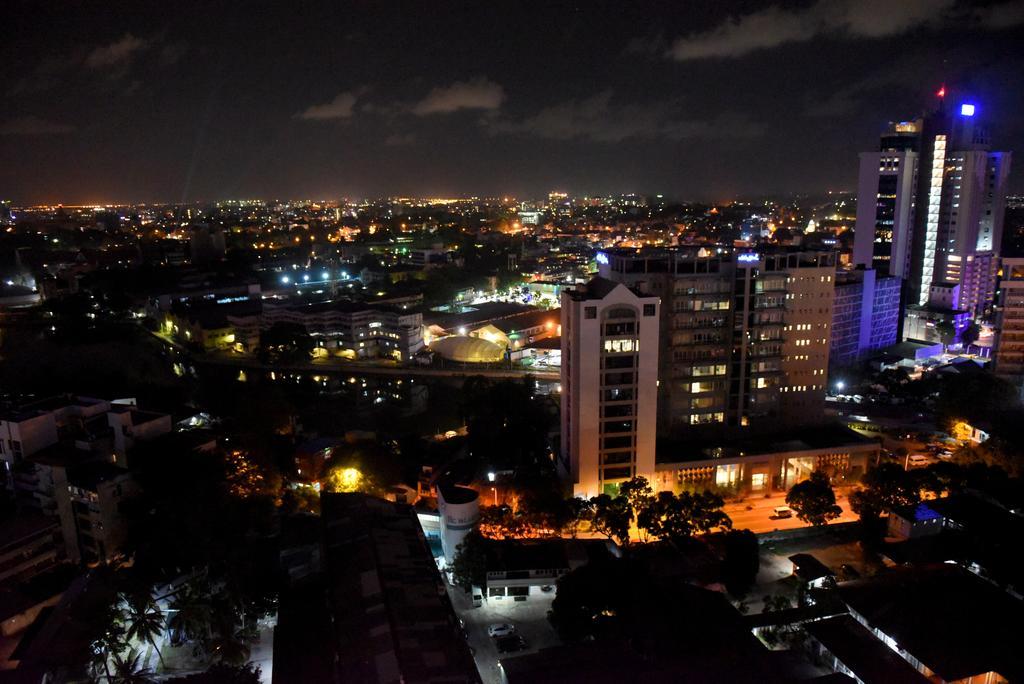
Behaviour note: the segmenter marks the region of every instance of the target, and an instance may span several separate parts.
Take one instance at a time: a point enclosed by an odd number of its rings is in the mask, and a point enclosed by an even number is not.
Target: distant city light
[[[303,277],[303,281],[309,282],[310,278],[309,274],[304,274]]]
[[[961,105],[960,112],[962,116],[969,117],[974,116],[975,112],[975,104],[965,103]]]
[[[595,257],[597,262],[603,265],[607,265],[609,263],[609,259],[607,255],[602,252],[598,252]]]
[[[283,284],[287,284],[291,281],[290,280],[289,276],[285,275],[281,277],[281,281]]]
[[[845,383],[842,381],[838,381],[836,384],[836,388],[838,391],[842,391],[845,387]]]
[[[946,90],[944,86],[944,85],[937,91],[936,96],[940,98],[944,98],[946,94]]]
[[[751,263],[759,261],[760,256],[756,253],[742,253],[737,256],[737,261],[745,263]]]
[[[325,271],[321,274],[323,280],[327,280],[329,277],[329,272]]]
[[[496,478],[496,473],[492,471],[487,473],[488,481],[493,482],[494,482]]]

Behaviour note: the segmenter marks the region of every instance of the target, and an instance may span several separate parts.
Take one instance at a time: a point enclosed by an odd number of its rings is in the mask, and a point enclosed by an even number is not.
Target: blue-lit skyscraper
[[[893,124],[882,138],[881,152],[862,154],[858,198],[858,212],[854,254],[854,262],[904,279],[904,306],[927,306],[933,284],[959,284],[960,306],[974,317],[987,317],[992,310],[1002,233],[1007,178],[1010,166],[1010,153],[992,151],[981,103],[962,102],[950,107],[942,100],[936,111],[915,121]]]

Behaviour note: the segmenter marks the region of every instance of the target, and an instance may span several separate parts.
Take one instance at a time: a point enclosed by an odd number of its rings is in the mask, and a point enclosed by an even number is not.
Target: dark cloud
[[[141,51],[149,46],[148,42],[128,33],[115,42],[95,48],[85,59],[85,65],[92,69],[101,69],[121,66],[128,63]]]
[[[35,116],[26,116],[8,120],[0,124],[0,135],[7,136],[41,136],[68,133],[74,130],[72,126],[48,120]]]
[[[850,38],[877,38],[900,35],[915,28],[945,22],[956,8],[956,0],[819,0],[806,8],[793,10],[772,6],[758,12],[728,19],[713,29],[677,39],[667,51],[668,56],[678,61],[708,58],[736,58],[759,50],[772,48],[791,43],[806,42],[823,35],[835,35]],[[1007,21],[1001,12],[997,21]]]
[[[359,95],[354,92],[342,92],[326,103],[311,106],[302,112],[296,114],[296,118],[307,120],[325,120],[346,119],[352,116]]]
[[[656,191],[693,199],[773,192],[849,188],[856,184],[857,153],[875,146],[884,122],[918,115],[934,104],[934,89],[945,82],[951,93],[978,103],[998,149],[1024,149],[1024,51],[1024,0],[890,0],[722,0],[703,2],[549,0],[545,3],[450,1],[443,13],[430,3],[306,1],[300,13],[286,3],[264,3],[251,12],[234,3],[138,3],[131,13],[94,12],[92,3],[9,2],[0,4],[9,31],[0,47],[0,82],[7,84],[7,109],[0,116],[0,187],[15,201],[163,201],[191,197],[214,200],[235,196],[369,196],[393,194],[542,194],[557,186],[580,192]],[[1013,173],[1013,191],[1024,190],[1024,173]]]
[[[686,119],[678,115],[684,109],[676,103],[665,102],[641,103],[630,101],[617,102],[611,89],[589,97],[569,100],[543,108],[537,113],[518,120],[501,119],[488,124],[495,133],[524,134],[551,140],[582,140],[600,143],[618,143],[634,139],[659,139],[676,141],[694,138],[749,137],[760,134],[760,126],[738,118],[723,125],[723,121]]]
[[[412,113],[420,116],[434,114],[452,113],[461,110],[497,110],[505,99],[505,93],[502,86],[485,78],[481,77],[467,81],[456,82],[448,86],[435,88],[425,97],[412,107]]]

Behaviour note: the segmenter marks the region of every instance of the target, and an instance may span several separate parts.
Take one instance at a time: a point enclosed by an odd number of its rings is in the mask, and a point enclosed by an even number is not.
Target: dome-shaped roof
[[[504,349],[499,345],[480,338],[465,336],[450,336],[433,341],[430,346],[431,350],[448,360],[466,363],[479,363],[494,362],[502,360],[504,356]]]

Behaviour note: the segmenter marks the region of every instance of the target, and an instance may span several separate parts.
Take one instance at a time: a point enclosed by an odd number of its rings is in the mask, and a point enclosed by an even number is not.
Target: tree
[[[637,515],[637,526],[651,535],[675,544],[696,534],[703,534],[719,528],[730,529],[732,525],[731,519],[721,510],[725,501],[718,495],[708,491],[695,493],[683,492],[677,495],[668,491],[658,493]]]
[[[962,420],[973,421],[988,421],[1001,419],[1005,416],[1014,426],[1009,432],[1015,431],[1019,424],[1018,411],[1007,410],[1017,407],[1019,403],[1018,389],[1011,382],[987,372],[973,372],[971,373],[951,374],[943,378],[939,387],[935,410],[939,422],[948,427]]]
[[[648,504],[653,498],[653,490],[647,478],[641,476],[637,476],[619,485],[619,494],[626,498],[634,515],[644,506]]]
[[[600,494],[590,500],[593,510],[591,525],[593,530],[624,546],[629,544],[629,528],[632,516],[632,512],[626,498],[621,496],[612,498],[609,494]]]
[[[972,321],[961,331],[960,340],[965,349],[974,343],[980,336],[981,329],[977,322]]]
[[[209,638],[212,621],[212,608],[206,594],[198,587],[197,583],[190,583],[171,599],[169,610],[168,628],[178,633],[188,642],[204,642]]]
[[[820,470],[814,470],[808,479],[793,486],[786,498],[786,503],[791,506],[796,513],[798,518],[815,526],[821,526],[836,518],[842,513],[842,509],[836,504],[836,497],[829,478],[827,474]]]
[[[883,463],[868,471],[861,479],[862,488],[851,493],[849,499],[852,510],[859,515],[865,535],[870,539],[881,536],[882,532],[880,521],[881,515],[886,511],[898,506],[915,504],[920,501],[920,491],[913,477],[900,465],[893,463]]]
[[[944,349],[950,345],[956,339],[956,328],[953,322],[948,320],[943,320],[935,325],[935,330],[938,335],[940,340],[943,345]]]
[[[93,639],[90,645],[91,658],[90,663],[95,678],[99,679],[102,673],[108,683],[113,681],[113,676],[110,667],[110,659],[112,655],[120,654],[126,646],[125,630],[121,623],[124,617],[122,612],[112,603],[108,603],[104,610],[92,612],[88,617],[92,627],[98,631],[98,635]]]
[[[611,559],[593,561],[575,569],[559,578],[555,598],[552,603],[549,619],[563,640],[572,642],[592,637],[611,636],[623,627],[624,614],[636,603],[630,599],[632,593],[644,591],[645,584],[639,576],[636,564],[626,559]]]
[[[723,538],[724,551],[721,568],[722,580],[730,594],[737,597],[743,597],[755,582],[759,568],[759,545],[756,535],[748,529],[727,531]]]
[[[483,587],[486,582],[486,542],[477,530],[472,530],[457,547],[456,554],[452,562],[452,575],[454,584],[469,592],[473,586]]]
[[[574,539],[576,538],[580,528],[584,523],[588,523],[593,519],[594,509],[592,502],[586,499],[578,497],[570,497],[567,501],[568,513],[565,524],[562,530],[562,534],[567,534]]]
[[[160,651],[156,644],[155,639],[163,634],[165,622],[163,613],[148,593],[141,595],[135,595],[127,597],[127,609],[125,615],[128,625],[126,635],[130,638],[135,638],[149,643],[155,651],[162,666],[164,662]]]
[[[113,684],[153,684],[154,680],[152,671],[144,666],[141,660],[141,653],[132,648],[127,655],[123,656],[119,653],[112,654],[111,662],[113,666],[112,679]]]

